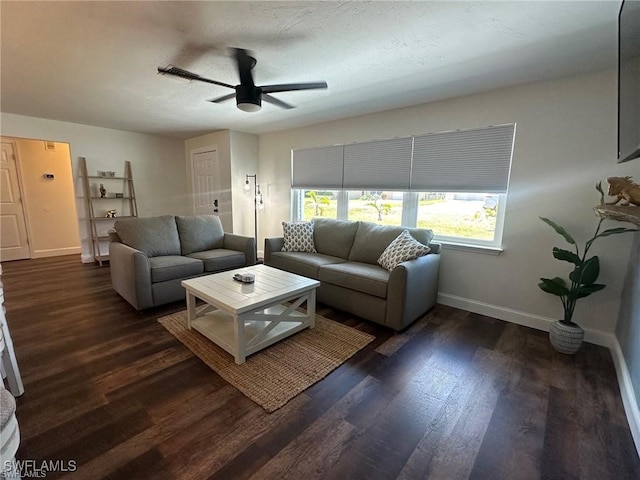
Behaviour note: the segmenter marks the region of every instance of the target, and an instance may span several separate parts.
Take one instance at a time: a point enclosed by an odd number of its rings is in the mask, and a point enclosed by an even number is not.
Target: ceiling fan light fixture
[[[236,91],[236,100],[238,108],[246,112],[255,112],[261,110],[261,98],[262,94],[261,90],[253,85],[239,85],[235,87]]]
[[[259,102],[257,103],[242,101],[238,100],[237,105],[238,109],[239,109],[246,112],[256,112],[260,110],[261,106]]]

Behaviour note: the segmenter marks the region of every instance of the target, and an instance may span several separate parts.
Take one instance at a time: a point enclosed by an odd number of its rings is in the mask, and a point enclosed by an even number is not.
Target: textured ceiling
[[[0,109],[5,112],[125,130],[186,138],[221,129],[260,133],[327,121],[505,87],[615,67],[619,1],[533,1],[311,2],[10,2],[0,3],[1,33]],[[227,47],[251,49],[258,61],[253,73],[257,85],[326,80],[328,90],[278,93],[272,95],[298,107],[288,111],[266,103],[259,113],[238,111],[233,100],[217,105],[205,100],[233,92],[224,87],[157,75],[157,67],[172,64],[225,83],[238,84],[238,77]]]

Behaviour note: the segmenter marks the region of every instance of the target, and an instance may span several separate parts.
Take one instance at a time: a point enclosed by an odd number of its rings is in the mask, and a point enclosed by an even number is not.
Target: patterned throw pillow
[[[391,271],[402,262],[412,260],[429,253],[430,248],[415,240],[407,230],[405,230],[390,243],[378,259],[378,263],[387,270]]]
[[[302,252],[317,253],[314,243],[313,234],[313,230],[314,224],[311,222],[306,222],[294,223],[282,222],[284,237],[284,245],[282,249],[283,252]]]

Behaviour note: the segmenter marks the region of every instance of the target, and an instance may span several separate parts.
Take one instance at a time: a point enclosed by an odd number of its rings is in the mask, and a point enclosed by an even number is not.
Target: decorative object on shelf
[[[122,193],[115,193],[115,197],[118,198],[124,198],[124,194]]]
[[[632,205],[640,206],[640,186],[632,181],[630,176],[626,176],[624,177],[611,177],[607,178],[607,182],[609,183],[608,196],[617,197],[615,201],[604,203],[607,205],[615,205],[623,199],[621,206],[628,206]]]
[[[99,170],[98,172],[98,176],[103,177],[115,177],[115,171],[103,171]]]
[[[551,278],[542,278],[538,285],[543,291],[559,297],[562,303],[564,312],[564,318],[553,323],[550,327],[550,340],[553,347],[559,352],[570,354],[577,352],[581,345],[584,337],[584,331],[580,326],[573,322],[573,315],[577,301],[605,288],[605,285],[596,283],[600,271],[599,260],[598,256],[586,257],[594,241],[599,238],[623,233],[640,231],[639,229],[615,228],[600,231],[604,218],[600,218],[594,234],[585,244],[582,253],[573,237],[562,227],[548,218],[540,217],[541,220],[550,226],[570,244],[574,246],[576,252],[553,247],[553,258],[573,264],[573,269],[569,275],[569,282],[559,277]],[[601,201],[604,196],[600,183],[595,186],[601,194]]]
[[[107,218],[116,218],[117,212],[115,209],[110,209],[112,210],[108,210],[105,216]]]
[[[628,222],[640,227],[640,208],[634,205],[620,206],[614,204],[618,202],[617,201],[613,204],[605,203],[605,195],[601,187],[601,183],[597,183],[596,188],[600,193],[601,197],[599,206],[594,207],[594,211],[599,217],[611,219],[617,221]],[[612,185],[615,183],[623,183],[626,185],[628,180],[635,189],[639,187],[630,181],[631,177],[622,177],[623,182],[616,182],[620,177],[610,177],[609,182],[609,189],[608,193],[611,197],[618,194],[614,192],[618,189]]]
[[[99,190],[101,198],[104,198],[106,195],[106,190],[103,184],[101,182]]]

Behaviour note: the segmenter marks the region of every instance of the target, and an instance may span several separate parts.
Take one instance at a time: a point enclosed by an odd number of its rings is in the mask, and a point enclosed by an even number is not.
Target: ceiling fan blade
[[[231,48],[237,65],[241,85],[254,86],[254,80],[251,71],[256,65],[257,61],[254,57],[250,56],[247,50],[239,48]]]
[[[234,93],[226,95],[225,95],[221,97],[209,100],[207,101],[214,103],[218,103],[235,98],[236,94]]]
[[[265,93],[272,93],[279,92],[300,90],[319,89],[326,89],[328,86],[326,82],[313,82],[311,83],[299,83],[291,84],[269,85],[258,87]]]
[[[276,105],[282,108],[288,109],[292,109],[295,108],[294,106],[282,101],[263,92],[261,97],[263,101]]]
[[[194,80],[217,85],[235,89],[235,87],[231,85],[206,78],[192,72],[170,65],[166,67],[158,67],[158,72],[159,74],[175,76],[181,78],[189,80]]]

